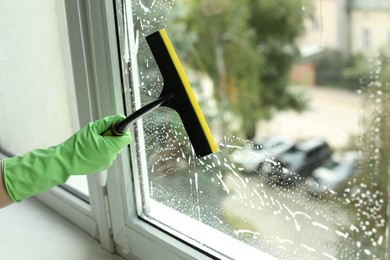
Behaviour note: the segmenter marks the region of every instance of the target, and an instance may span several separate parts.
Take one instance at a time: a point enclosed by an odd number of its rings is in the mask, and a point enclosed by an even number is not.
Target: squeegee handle
[[[133,113],[127,117],[123,120],[115,123],[108,129],[101,134],[103,136],[119,136],[123,135],[125,131],[129,128],[131,123],[135,121],[142,116],[154,110],[159,107],[165,102],[169,100],[174,97],[174,94],[170,94],[165,96],[164,96],[146,105]]]

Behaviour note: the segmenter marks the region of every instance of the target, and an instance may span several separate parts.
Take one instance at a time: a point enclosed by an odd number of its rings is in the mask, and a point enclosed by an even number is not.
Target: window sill
[[[69,222],[46,207],[35,199],[28,199],[22,202],[14,204],[1,210],[0,220],[2,224],[2,231],[0,237],[2,244],[0,254],[0,259],[52,259],[65,260],[69,259],[70,254],[74,260],[94,259],[109,260],[118,260],[123,258],[113,255],[103,250],[98,241],[89,236],[83,231],[73,225]]]

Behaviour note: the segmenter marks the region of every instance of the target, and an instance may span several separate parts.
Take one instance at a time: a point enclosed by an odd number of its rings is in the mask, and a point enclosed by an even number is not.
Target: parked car
[[[356,169],[357,159],[357,152],[348,152],[346,153],[333,155],[332,158],[328,159],[324,164],[315,170],[313,172],[312,176],[307,179],[306,183],[307,191],[310,195],[315,196],[322,194],[327,191],[334,193],[338,193],[338,188],[342,186],[354,173]]]
[[[259,165],[259,172],[262,173],[265,178],[267,183],[271,185],[276,184],[289,187],[294,186],[299,182],[311,175],[313,171],[331,157],[331,150],[326,141],[316,138],[312,138],[310,139],[304,140],[297,143],[287,151],[281,154],[273,160],[266,160]]]
[[[242,167],[246,173],[253,173],[257,170],[260,163],[267,159],[276,157],[290,149],[295,143],[289,138],[285,136],[268,136],[259,140],[255,140],[252,145],[247,145],[242,148],[235,151],[231,156],[231,160]]]

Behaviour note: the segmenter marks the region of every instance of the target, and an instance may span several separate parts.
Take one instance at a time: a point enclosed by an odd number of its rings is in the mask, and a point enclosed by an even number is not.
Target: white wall
[[[69,56],[63,5],[62,0],[20,0],[16,1],[10,0],[0,0],[0,30],[1,34],[0,41],[0,145],[15,154],[23,153],[35,147],[47,147],[63,141],[79,128],[77,118],[73,84]]]

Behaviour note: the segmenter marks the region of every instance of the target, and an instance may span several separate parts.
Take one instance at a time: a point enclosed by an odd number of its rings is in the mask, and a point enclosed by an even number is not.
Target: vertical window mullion
[[[90,122],[109,115],[123,113],[123,99],[121,95],[121,84],[116,45],[115,27],[112,29],[114,17],[112,2],[106,1],[87,1],[76,0],[72,1],[64,1],[67,9],[69,28],[76,28],[70,38],[72,50],[72,56],[75,75],[75,83],[77,92],[78,102],[84,109],[79,109],[81,125],[85,125]],[[88,176],[88,182],[90,193],[90,202],[92,210],[92,214],[97,224],[98,236],[103,248],[110,252],[114,252],[114,246],[111,227],[111,222],[107,192],[107,188],[105,185],[101,186],[97,179],[99,175],[105,175],[107,172],[99,172],[99,173]],[[114,31],[114,37],[110,34]],[[89,104],[86,109],[85,104]],[[108,168],[108,172],[113,171]]]

